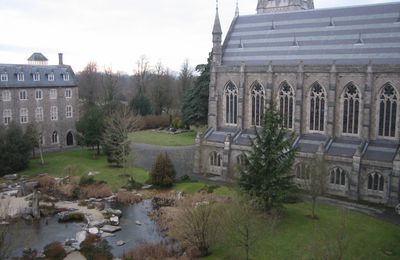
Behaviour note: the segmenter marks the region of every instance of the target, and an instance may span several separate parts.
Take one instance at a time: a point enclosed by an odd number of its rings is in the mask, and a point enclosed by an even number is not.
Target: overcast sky
[[[80,71],[90,61],[96,61],[101,68],[111,67],[116,71],[121,71],[132,74],[137,60],[142,55],[146,55],[152,65],[159,61],[172,70],[178,71],[184,59],[188,59],[193,66],[200,63],[204,63],[212,46],[211,39],[211,32],[215,14],[215,0],[0,0],[0,23],[1,27],[0,50],[0,63],[26,63],[26,59],[34,52],[42,52],[49,60],[49,64],[57,64],[57,52],[64,52],[64,62],[73,66],[74,71]],[[394,1],[382,0],[314,0],[316,8],[324,8],[390,2]],[[224,37],[233,18],[236,0],[219,0],[220,15]],[[258,0],[239,0],[240,14],[253,14]]]

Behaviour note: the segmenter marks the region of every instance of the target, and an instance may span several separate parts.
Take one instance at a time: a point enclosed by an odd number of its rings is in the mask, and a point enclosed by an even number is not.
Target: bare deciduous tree
[[[266,237],[271,236],[277,221],[277,215],[272,212],[268,214],[262,214],[253,207],[251,203],[251,199],[248,197],[235,197],[228,206],[227,204],[226,215],[222,215],[225,219],[224,227],[225,231],[225,236],[230,244],[243,250],[245,255],[244,259],[249,260],[256,246],[257,241],[262,237]]]
[[[136,81],[137,79],[137,85],[139,90],[139,94],[146,94],[146,82],[148,77],[149,71],[149,62],[146,56],[144,55],[142,55],[137,62],[137,67],[135,71]]]
[[[122,167],[127,168],[128,159],[131,151],[130,148],[130,142],[128,134],[133,131],[140,128],[141,118],[135,115],[125,106],[121,106],[105,119],[105,127],[103,136],[103,140],[105,151],[108,157],[108,161],[111,163],[115,163],[118,167]]]
[[[99,90],[100,84],[99,80],[100,78],[97,65],[95,62],[89,62],[84,69],[79,75],[79,82],[80,92],[79,90],[80,97],[84,98],[90,104],[95,104],[98,100],[100,91]]]
[[[304,169],[306,178],[302,179],[299,185],[304,190],[310,195],[311,199],[311,219],[318,219],[315,213],[316,203],[318,198],[325,193],[327,185],[327,168],[326,163],[323,157],[318,157],[305,165]]]
[[[103,75],[102,73],[102,84],[104,95],[104,102],[105,104],[109,104],[116,100],[118,96],[119,92],[118,91],[118,84],[120,76],[120,74],[118,73],[114,73],[111,67],[105,68],[104,73]]]
[[[217,207],[210,196],[204,196],[188,198],[181,202],[180,211],[170,227],[170,235],[180,241],[185,248],[193,248],[197,250],[200,257],[209,255],[209,248],[216,239],[216,235],[219,231],[219,227]]]

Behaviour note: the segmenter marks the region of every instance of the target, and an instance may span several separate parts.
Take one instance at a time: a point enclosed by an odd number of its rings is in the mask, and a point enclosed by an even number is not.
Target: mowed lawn
[[[47,172],[50,176],[61,177],[66,175],[65,168],[70,165],[74,170],[72,175],[77,176],[82,176],[86,175],[90,172],[98,172],[94,179],[105,181],[109,184],[112,189],[117,189],[123,186],[127,183],[128,177],[124,176],[120,176],[123,174],[123,169],[110,166],[107,161],[106,156],[102,155],[93,157],[94,151],[89,151],[86,149],[80,149],[82,150],[48,153],[44,154],[45,165],[41,165],[40,160],[36,159],[31,160],[28,169],[19,173],[22,175],[33,176]],[[148,178],[148,174],[146,170],[139,168],[134,168],[127,170],[129,175],[133,176],[135,180],[144,183]]]
[[[129,135],[130,140],[136,143],[140,143],[147,144],[165,146],[184,146],[193,145],[195,142],[196,132],[192,131],[179,134],[174,134],[162,133],[150,130],[140,131],[134,132]]]
[[[254,253],[252,259],[334,259],[325,257],[326,250],[326,246],[331,248],[327,250],[335,250],[337,244],[339,240],[338,237],[343,236],[344,254],[344,259],[400,259],[400,227],[354,211],[343,211],[334,206],[324,205],[318,206],[317,213],[320,218],[319,220],[312,220],[305,216],[310,214],[310,203],[297,203],[285,205],[286,210],[285,215],[278,223],[272,235],[268,235],[267,227],[269,223],[263,222],[259,223],[261,234],[257,242],[253,243],[254,247]],[[243,259],[243,250],[226,243],[220,239],[212,249],[212,255],[204,259]]]

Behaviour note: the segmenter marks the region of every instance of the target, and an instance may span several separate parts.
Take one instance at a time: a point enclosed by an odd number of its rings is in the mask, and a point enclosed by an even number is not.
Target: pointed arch
[[[215,151],[214,151],[210,153],[209,157],[210,161],[210,165],[213,166],[221,167],[222,165],[222,158],[220,154]]]
[[[254,126],[261,126],[263,118],[264,113],[265,99],[265,90],[263,86],[257,81],[254,81],[251,86],[250,90],[251,90],[251,120],[251,124]]]
[[[230,82],[229,80],[224,89],[225,103],[225,122],[228,124],[237,124],[238,106],[238,89],[235,84],[231,81]]]
[[[385,178],[379,173],[377,172],[373,172],[368,175],[368,184],[367,188],[368,190],[379,191],[384,191],[384,186]]]
[[[312,131],[318,131],[323,132],[325,129],[325,116],[327,96],[325,89],[317,82],[316,82],[311,86],[309,94],[309,129]]]
[[[342,132],[349,134],[358,134],[359,132],[360,115],[361,101],[361,94],[357,86],[352,82],[351,82],[346,85],[342,94],[342,103],[343,107],[342,122]]]
[[[278,95],[278,103],[280,112],[283,122],[283,127],[287,128],[288,129],[293,129],[294,127],[294,122],[295,98],[295,94],[294,89],[286,82],[288,81],[283,81],[280,85]]]
[[[340,186],[345,186],[346,184],[346,178],[347,174],[345,170],[340,167],[335,167],[331,169],[330,174],[330,184]]]
[[[398,106],[399,98],[397,90],[390,83],[386,83],[382,88],[380,92],[379,91],[378,104],[379,110],[378,135],[382,137],[396,137],[397,128]]]

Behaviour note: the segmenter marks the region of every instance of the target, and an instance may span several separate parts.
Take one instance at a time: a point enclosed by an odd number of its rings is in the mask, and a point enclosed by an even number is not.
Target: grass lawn
[[[202,182],[184,182],[180,183],[176,183],[173,188],[176,191],[182,191],[182,192],[190,194],[195,193],[206,187],[211,186],[211,184]],[[220,187],[214,189],[212,193],[223,196],[228,196],[233,194],[234,190],[228,187],[224,186],[218,186]]]
[[[174,134],[160,133],[150,130],[140,131],[132,133],[129,136],[131,141],[138,143],[150,144],[154,145],[167,146],[182,146],[193,145],[195,142],[196,132],[194,131],[178,134],[172,135]]]
[[[95,159],[92,159],[93,153],[94,152],[83,149],[82,150],[70,151],[44,154],[45,165],[41,165],[40,160],[38,159],[31,160],[30,164],[28,169],[19,173],[20,175],[34,176],[42,173],[46,173],[52,176],[60,177],[65,175],[64,168],[69,165],[73,166],[75,169],[74,176],[82,176],[86,175],[90,172],[98,172],[99,174],[95,176],[95,180],[102,180],[107,182],[112,189],[117,189],[126,184],[128,178],[119,176],[124,172],[121,168],[110,167],[105,156],[99,156]],[[134,177],[135,180],[143,183],[148,179],[148,173],[146,170],[139,168],[134,168],[129,170],[129,174]]]
[[[321,218],[318,220],[312,220],[305,216],[310,214],[310,203],[286,204],[286,213],[282,220],[278,223],[272,236],[264,235],[260,235],[259,239],[254,245],[254,253],[252,259],[324,259],[325,257],[321,253],[326,245],[334,245],[339,234],[344,234],[345,239],[344,243],[346,247],[344,251],[344,259],[400,259],[400,227],[368,216],[354,211],[347,211],[347,214],[343,214],[338,208],[326,205],[319,205],[317,208],[317,215]],[[212,255],[204,259],[245,259],[242,257],[243,249],[239,249],[218,240],[217,244],[212,249]],[[268,234],[262,230],[269,224],[260,222],[261,234]],[[345,228],[343,233],[339,232],[342,223],[345,223]]]

